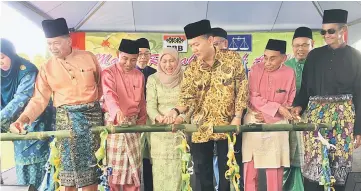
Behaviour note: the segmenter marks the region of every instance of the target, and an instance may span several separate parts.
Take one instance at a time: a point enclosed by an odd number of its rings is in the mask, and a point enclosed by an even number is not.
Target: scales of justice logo
[[[228,49],[230,50],[237,51],[252,51],[251,35],[228,35],[228,41],[230,42],[229,45]]]

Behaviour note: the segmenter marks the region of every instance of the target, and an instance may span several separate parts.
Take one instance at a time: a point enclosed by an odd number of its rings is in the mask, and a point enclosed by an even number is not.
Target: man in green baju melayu
[[[296,77],[296,81],[297,95],[301,87],[302,75],[305,62],[309,52],[313,49],[314,43],[311,29],[306,27],[300,27],[295,30],[292,43],[293,48],[294,58],[291,59],[285,62],[285,66],[286,65],[294,69]],[[290,168],[284,168],[283,185],[283,191],[304,191],[302,174],[301,171],[302,149],[302,145],[299,132],[293,131],[290,134],[290,159],[291,164]]]

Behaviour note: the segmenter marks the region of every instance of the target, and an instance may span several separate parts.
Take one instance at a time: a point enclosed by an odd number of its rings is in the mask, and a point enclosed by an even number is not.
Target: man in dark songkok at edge
[[[329,149],[327,153],[328,155],[330,171],[335,180],[334,187],[336,191],[343,191],[345,186],[347,175],[352,169],[352,162],[353,150],[361,146],[361,53],[357,50],[347,45],[343,38],[348,29],[347,24],[348,11],[339,9],[325,10],[323,16],[323,23],[321,33],[327,45],[315,49],[310,52],[305,63],[302,78],[301,88],[294,102],[293,115],[299,115],[303,111],[306,122],[311,123],[329,123],[333,125],[333,130],[323,130],[311,132],[303,132],[304,152],[303,170],[304,184],[305,191],[322,191],[324,188],[319,183],[323,177],[324,168],[322,166],[324,157],[322,157],[325,147],[318,139],[320,133],[326,139],[329,144],[335,145],[336,149]]]

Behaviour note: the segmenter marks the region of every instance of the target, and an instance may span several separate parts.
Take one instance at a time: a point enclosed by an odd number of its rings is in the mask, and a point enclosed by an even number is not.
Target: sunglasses
[[[335,34],[336,30],[334,29],[330,29],[326,30],[322,30],[320,31],[321,35],[326,35],[326,33],[331,34]]]

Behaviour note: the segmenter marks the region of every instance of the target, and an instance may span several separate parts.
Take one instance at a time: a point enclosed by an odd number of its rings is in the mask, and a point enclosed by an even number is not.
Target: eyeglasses
[[[150,53],[139,53],[139,57],[145,56],[143,57],[148,57],[152,54]]]
[[[224,40],[220,40],[222,41],[214,41],[213,44],[214,46],[218,46],[220,44],[224,42]]]
[[[293,48],[300,49],[301,47],[305,49],[309,47],[311,45],[307,43],[303,43],[305,44],[299,44],[293,45],[292,44]]]
[[[336,30],[334,29],[329,29],[327,30],[322,30],[320,31],[321,35],[326,35],[326,33],[331,34],[335,34],[336,32]]]

